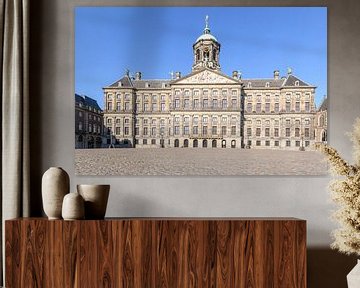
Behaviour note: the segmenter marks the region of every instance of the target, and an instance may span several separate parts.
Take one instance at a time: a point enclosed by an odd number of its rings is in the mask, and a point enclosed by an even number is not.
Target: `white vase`
[[[69,176],[66,171],[59,167],[51,167],[43,174],[42,181],[42,192],[43,208],[45,213],[49,219],[61,219],[62,205],[63,199],[65,195],[69,193],[69,182],[70,184]]]
[[[78,220],[83,219],[85,215],[84,208],[84,201],[81,195],[75,192],[76,193],[70,193],[64,196],[62,207],[62,216],[64,220]]]
[[[358,260],[356,265],[355,266],[350,272],[347,276],[347,278],[348,288],[360,288],[360,260]]]
[[[85,219],[103,219],[106,213],[107,203],[110,189],[110,185],[97,185],[85,184],[77,185],[77,189],[78,193],[82,196],[85,202]]]

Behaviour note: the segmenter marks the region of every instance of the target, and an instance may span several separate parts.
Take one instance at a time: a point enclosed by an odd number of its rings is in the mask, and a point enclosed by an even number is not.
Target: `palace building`
[[[193,45],[193,58],[192,73],[183,76],[178,71],[169,79],[144,79],[141,72],[136,72],[134,77],[130,76],[128,70],[121,79],[104,88],[104,124],[107,129],[107,145],[118,147],[152,148],[158,147],[241,148],[308,150],[321,136],[315,135],[317,130],[315,118],[317,113],[314,100],[316,86],[311,85],[294,75],[289,68],[286,77],[281,77],[279,71],[275,70],[272,78],[256,79],[243,79],[240,72],[234,71],[231,76],[225,75],[221,70],[219,58],[221,45],[215,36],[211,34],[207,17],[205,28]]]

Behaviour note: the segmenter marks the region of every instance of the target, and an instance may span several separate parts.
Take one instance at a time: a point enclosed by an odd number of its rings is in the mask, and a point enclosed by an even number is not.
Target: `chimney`
[[[142,73],[140,72],[136,72],[135,75],[135,80],[141,80],[142,77]]]
[[[232,73],[232,77],[235,79],[238,79],[238,71],[233,71]]]
[[[181,77],[181,72],[177,71],[179,72],[176,72],[175,76],[176,74],[176,79],[180,79]]]
[[[274,79],[276,80],[280,79],[280,74],[279,70],[275,70],[274,73]]]

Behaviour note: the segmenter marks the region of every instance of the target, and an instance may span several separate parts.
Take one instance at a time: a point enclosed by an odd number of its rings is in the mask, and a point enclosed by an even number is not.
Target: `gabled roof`
[[[305,86],[309,87],[313,87],[313,86],[305,82],[299,78],[294,75],[290,74],[291,75],[288,75],[284,82],[283,87],[287,87],[300,86],[304,87]],[[295,85],[296,81],[298,81],[298,85]]]
[[[217,75],[218,76],[223,77],[232,82],[235,84],[236,83],[240,84],[240,81],[229,76],[225,74],[220,71],[214,70],[207,68],[201,68],[203,69],[198,69],[200,70],[193,71],[187,75],[178,79],[172,81],[171,84],[176,84],[192,77],[198,74],[205,72],[213,73]]]
[[[109,87],[119,87],[132,88],[133,86],[132,81],[128,75],[126,75],[124,76],[120,79],[111,84],[112,85],[106,86]]]
[[[244,84],[244,88],[260,88],[266,87],[266,83],[269,83],[269,87],[274,87],[278,88],[282,86],[284,82],[284,79],[278,79],[271,78],[267,79],[243,79],[242,81]],[[251,83],[251,87],[248,87],[249,83]]]
[[[91,107],[98,110],[102,110],[99,106],[96,100],[85,95],[80,95],[75,93],[75,101],[77,102],[81,102],[84,106],[89,107]]]

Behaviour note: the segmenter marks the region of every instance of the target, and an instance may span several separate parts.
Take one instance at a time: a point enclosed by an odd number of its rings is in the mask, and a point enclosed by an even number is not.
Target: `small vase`
[[[109,195],[110,185],[94,185],[80,184],[82,185],[77,185],[77,189],[78,193],[82,196],[85,202],[85,219],[104,219],[106,212],[108,197]]]
[[[350,272],[347,276],[347,278],[348,288],[359,288],[360,286],[360,260],[358,260],[356,265],[355,266]]]
[[[59,167],[51,167],[43,174],[42,181],[42,192],[43,208],[45,213],[49,219],[61,219],[62,205],[63,199],[65,195],[69,193],[69,182],[70,184],[69,176],[66,171]]]
[[[75,192],[76,193],[70,193],[64,196],[62,208],[62,216],[64,220],[79,220],[84,218],[84,201],[81,195]]]

